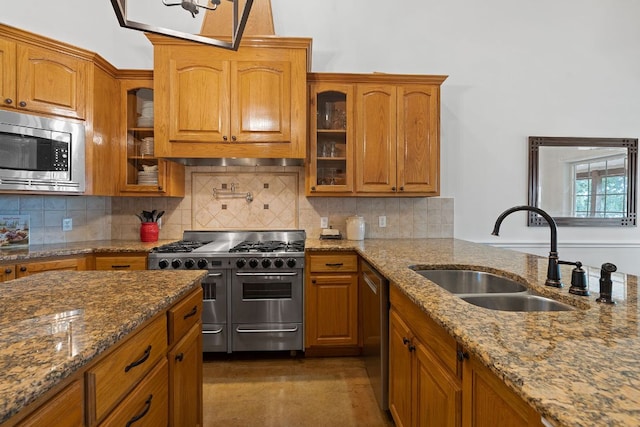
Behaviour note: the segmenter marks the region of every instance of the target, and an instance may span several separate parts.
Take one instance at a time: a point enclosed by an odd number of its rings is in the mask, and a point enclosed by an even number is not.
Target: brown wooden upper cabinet
[[[274,38],[244,38],[240,49],[235,52],[159,36],[147,35],[154,45],[155,133],[156,155],[160,157],[212,158],[241,157],[268,158],[304,158],[306,154],[306,74],[309,68],[310,39]]]
[[[86,113],[86,91],[88,62],[73,54],[74,48],[43,38],[36,39],[28,33],[12,28],[0,25],[0,91],[1,107],[39,113],[83,119]],[[33,40],[33,44],[19,40]]]
[[[326,195],[386,196],[435,196],[439,194],[440,102],[440,86],[447,76],[370,74],[337,74],[309,73],[308,78],[310,86],[310,143],[309,154],[310,166],[307,171],[307,195],[314,196]],[[324,154],[326,144],[338,147],[333,158],[327,158]],[[331,128],[326,130],[327,109],[331,110]],[[333,105],[329,106],[326,100],[328,94],[334,94]]]

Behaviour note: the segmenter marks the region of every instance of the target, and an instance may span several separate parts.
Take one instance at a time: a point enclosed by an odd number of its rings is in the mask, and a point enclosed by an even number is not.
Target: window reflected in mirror
[[[550,214],[559,226],[636,226],[637,144],[638,139],[529,137],[529,204],[541,208]],[[534,212],[530,212],[528,226],[546,225],[546,221]]]

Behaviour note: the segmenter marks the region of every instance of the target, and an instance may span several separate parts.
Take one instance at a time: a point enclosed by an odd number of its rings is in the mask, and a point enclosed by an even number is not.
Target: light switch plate
[[[73,229],[72,218],[63,218],[62,223],[62,230],[65,231],[70,231]]]
[[[323,228],[328,228],[328,217],[321,217],[320,220],[320,227]]]
[[[379,216],[379,227],[383,228],[387,226],[386,216]]]

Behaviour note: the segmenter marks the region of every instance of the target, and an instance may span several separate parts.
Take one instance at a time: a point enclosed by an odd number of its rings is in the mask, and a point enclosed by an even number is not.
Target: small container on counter
[[[347,218],[346,223],[346,235],[348,240],[364,240],[365,234],[365,226],[364,217],[355,215]]]
[[[142,242],[154,242],[158,241],[159,233],[159,227],[157,222],[142,222],[140,230],[140,238]]]

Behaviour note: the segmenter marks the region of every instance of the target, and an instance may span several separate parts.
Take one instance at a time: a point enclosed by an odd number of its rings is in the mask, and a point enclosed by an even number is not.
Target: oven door
[[[232,296],[232,324],[281,323],[297,323],[302,322],[303,314],[303,285],[302,270],[247,272],[233,271]]]
[[[227,317],[228,312],[227,307],[228,283],[227,271],[221,270],[219,271],[209,271],[207,275],[202,281],[203,295],[202,325],[203,341],[203,352],[227,352],[229,348],[228,344],[229,336]]]

